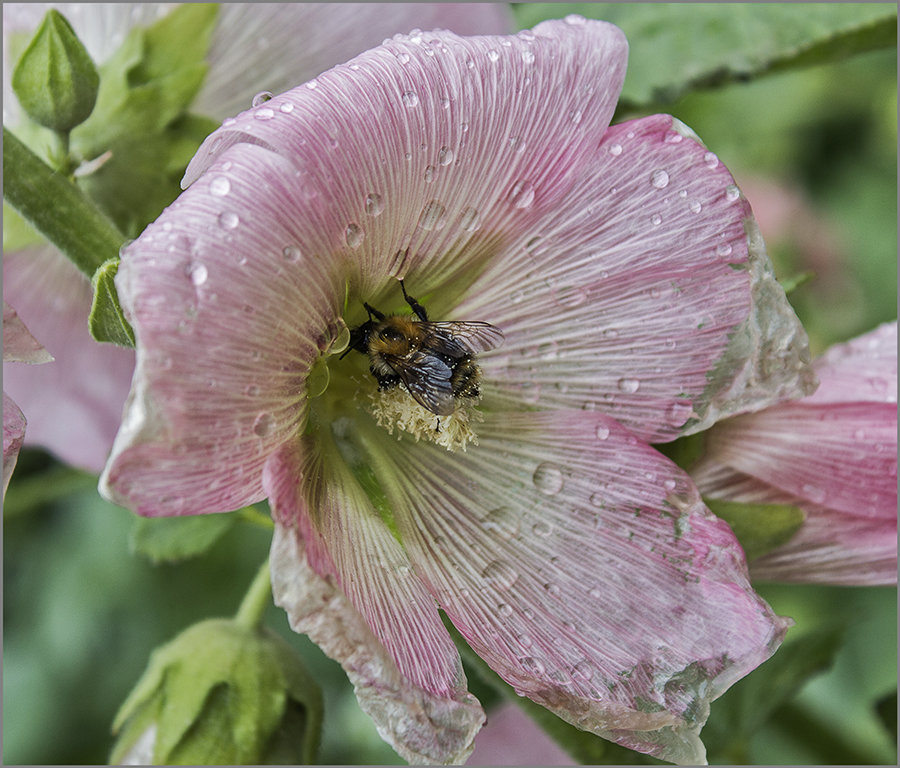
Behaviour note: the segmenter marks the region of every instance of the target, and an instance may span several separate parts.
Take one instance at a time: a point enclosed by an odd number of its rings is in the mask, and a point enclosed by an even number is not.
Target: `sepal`
[[[307,764],[313,761],[318,744],[322,710],[321,693],[291,647],[275,633],[265,629],[252,629],[230,619],[211,619],[194,625],[152,654],[146,672],[118,711],[112,729],[118,738],[110,756],[111,763],[178,764],[260,764],[275,756],[290,762]]]
[[[114,280],[120,262],[119,258],[113,258],[106,261],[97,269],[92,278],[93,296],[91,309],[88,321],[91,334],[96,341],[113,343],[126,347],[134,348],[135,342],[134,333],[124,314],[120,304]]]

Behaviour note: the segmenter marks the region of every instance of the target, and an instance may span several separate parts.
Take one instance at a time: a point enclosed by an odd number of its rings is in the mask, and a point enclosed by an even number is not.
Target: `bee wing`
[[[449,415],[455,410],[456,404],[454,400],[451,381],[452,369],[438,357],[418,350],[401,358],[390,358],[389,363],[414,399],[422,406],[436,415]]]
[[[504,334],[500,329],[488,323],[479,321],[444,321],[423,323],[442,343],[448,347],[447,352],[459,354],[472,354],[487,351],[500,346],[504,341]]]

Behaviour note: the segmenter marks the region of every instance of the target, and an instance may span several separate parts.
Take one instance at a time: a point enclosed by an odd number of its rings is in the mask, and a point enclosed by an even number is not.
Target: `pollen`
[[[433,442],[451,451],[465,451],[469,444],[477,444],[477,436],[472,426],[484,418],[474,407],[479,398],[457,398],[457,409],[449,415],[438,416],[424,408],[401,386],[370,392],[371,411],[378,424],[393,435],[397,429],[397,438],[401,439],[403,432],[411,434],[417,442],[421,439]]]

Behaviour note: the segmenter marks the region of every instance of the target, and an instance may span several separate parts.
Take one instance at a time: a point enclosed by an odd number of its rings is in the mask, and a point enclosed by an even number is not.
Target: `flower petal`
[[[884,324],[873,330],[848,342],[830,347],[823,356],[815,361],[815,368],[821,384],[814,394],[804,400],[805,403],[868,402],[897,403],[897,321]]]
[[[489,713],[488,721],[475,740],[475,749],[466,765],[470,766],[533,765],[550,766],[577,765],[563,749],[515,704],[506,703]]]
[[[273,214],[261,189],[283,200],[286,211],[304,209],[292,186],[293,168],[282,158],[256,145],[236,148],[203,181],[186,192],[125,251],[116,281],[122,304],[132,321],[138,343],[137,369],[125,418],[100,485],[107,497],[143,514],[189,514],[229,510],[265,498],[260,476],[267,457],[280,445],[297,434],[306,418],[307,378],[313,363],[345,327],[340,317],[344,291],[339,262],[319,258],[321,252],[288,214]]]
[[[3,494],[4,497],[24,439],[26,422],[21,411],[13,400],[4,391],[3,396]]]
[[[895,518],[897,510],[897,405],[888,403],[845,403],[810,405],[804,403],[786,404],[723,422],[708,436],[708,452],[719,462],[796,497],[859,517]]]
[[[580,408],[608,412],[648,442],[661,442],[706,428],[719,418],[811,391],[806,335],[773,276],[749,208],[724,165],[671,117],[659,115],[612,126],[588,159],[573,191],[536,228],[519,230],[518,247],[507,249],[471,288],[468,300],[457,309],[461,316],[488,320],[503,329],[507,342],[495,361],[484,358],[486,377],[494,380],[494,393],[512,407],[524,399],[544,408]]]
[[[897,583],[897,516],[867,517],[838,511],[789,494],[752,477],[740,473],[707,457],[690,471],[693,478],[705,496],[739,502],[795,505],[806,511],[807,517],[803,525],[786,544],[752,561],[749,567],[753,580],[846,585],[888,585]]]
[[[45,447],[68,464],[96,473],[100,472],[106,460],[120,422],[134,367],[134,351],[95,342],[88,331],[87,319],[91,304],[90,282],[59,252],[50,246],[5,253],[3,257],[3,289],[5,299],[14,305],[23,320],[42,342],[53,357],[53,364],[38,366],[4,365],[4,387],[29,417],[27,444]]]
[[[708,513],[686,474],[604,414],[569,412],[488,415],[479,432],[480,445],[463,454],[449,454],[433,446],[400,441],[398,451],[385,456],[399,489],[391,499],[403,543],[415,568],[472,648],[522,695],[527,695],[572,723],[632,748],[674,761],[700,762],[705,752],[697,735],[707,716],[709,702],[769,656],[779,644],[787,627],[751,590],[739,546],[728,527]]]
[[[40,342],[38,342],[25,325],[14,309],[4,301],[3,306],[3,362],[19,362],[35,364],[50,362],[53,358]]]
[[[441,621],[434,601],[411,570],[404,552],[341,461],[322,461],[313,453],[300,458],[288,448],[274,454],[265,469],[265,482],[278,524],[272,549],[271,566],[276,602],[287,611],[294,631],[304,633],[343,666],[354,686],[362,708],[372,717],[381,735],[409,762],[462,762],[471,751],[473,739],[484,719],[484,712],[467,690],[458,654]]]
[[[454,276],[466,275],[465,284],[504,243],[505,232],[553,208],[569,188],[583,156],[594,149],[610,120],[624,75],[627,42],[617,28],[601,22],[547,22],[514,37],[461,37],[445,32],[397,37],[310,82],[227,121],[208,138],[188,168],[184,183],[193,183],[211,162],[236,143],[253,143],[274,149],[296,165],[296,183],[311,197],[324,198],[330,226],[320,232],[331,251],[353,259],[351,285],[364,300],[377,301],[376,292],[387,287],[389,277],[417,272],[416,292],[444,289]],[[451,307],[453,296],[445,296],[443,308]],[[302,208],[289,215],[307,218]]]
[[[382,42],[385,37],[417,27],[422,29],[447,28],[459,34],[503,33],[512,31],[512,16],[505,3],[227,3],[222,5],[209,56],[210,72],[194,104],[195,111],[221,119],[247,108],[253,95],[263,90],[279,93],[311,79],[326,69]]]

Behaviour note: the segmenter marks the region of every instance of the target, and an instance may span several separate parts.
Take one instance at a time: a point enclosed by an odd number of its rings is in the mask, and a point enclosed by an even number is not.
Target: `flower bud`
[[[57,10],[49,10],[20,58],[13,72],[12,86],[22,107],[32,120],[45,127],[64,133],[86,120],[93,110],[99,87],[99,75],[90,56],[66,19]]]
[[[110,758],[112,764],[261,764],[273,761],[295,763],[312,763],[318,745],[321,716],[321,693],[290,646],[271,630],[254,630],[228,619],[212,619],[195,624],[168,643],[154,651],[144,675],[119,710],[112,729],[118,737]]]

